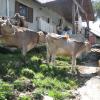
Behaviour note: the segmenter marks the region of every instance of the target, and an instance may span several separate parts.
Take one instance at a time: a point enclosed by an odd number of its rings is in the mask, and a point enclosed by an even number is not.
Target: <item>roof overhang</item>
[[[98,37],[100,38],[100,34],[94,30],[90,29],[92,30],[89,32],[93,32],[91,33]]]
[[[72,22],[72,8],[73,0],[55,0],[44,4],[43,5],[49,8],[63,16],[67,21]],[[87,17],[89,21],[94,21],[94,14],[92,5],[91,0],[76,0],[84,10],[87,14]],[[83,21],[85,21],[85,17],[83,13],[82,14],[80,10],[80,12],[82,17]]]

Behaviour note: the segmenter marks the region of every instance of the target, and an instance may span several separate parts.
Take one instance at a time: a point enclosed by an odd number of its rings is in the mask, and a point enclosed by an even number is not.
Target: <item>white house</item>
[[[37,2],[34,0],[0,0],[0,9],[3,9],[1,10],[0,11],[0,16],[6,16],[10,17],[15,16],[13,15],[17,12],[26,17],[26,19],[28,22],[28,27],[33,30],[36,31],[41,30],[49,32],[56,32],[56,26],[60,24],[62,24],[62,27],[66,26],[68,23],[64,18],[64,17],[50,9]]]
[[[72,25],[70,21],[68,21],[72,19],[72,17],[69,17],[72,16],[72,11],[71,13],[72,7],[71,8],[70,4],[72,1],[70,0],[56,0],[56,2],[51,1],[51,5],[49,4],[45,4],[45,5],[38,2],[36,1],[38,0],[0,0],[0,16],[4,16],[13,17],[15,13],[19,13],[24,16],[25,16],[27,21],[28,21],[28,27],[33,30],[36,31],[40,30],[50,32],[56,32],[56,28],[59,24],[63,29],[65,26],[69,26],[72,27]],[[84,4],[88,4],[89,17],[93,16],[93,12],[90,12],[93,10],[90,10],[91,6],[91,2],[90,1],[92,0],[84,0],[86,1],[82,3]],[[91,19],[92,18],[88,19],[91,20]],[[78,0],[80,1],[82,0]],[[68,1],[68,3],[66,2]],[[60,5],[60,9],[59,7]],[[70,11],[70,15],[69,14]]]

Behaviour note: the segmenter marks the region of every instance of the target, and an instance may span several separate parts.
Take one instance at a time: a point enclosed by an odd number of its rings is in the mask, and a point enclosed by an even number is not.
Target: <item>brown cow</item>
[[[51,61],[54,65],[55,63],[55,59],[56,55],[63,55],[72,57],[72,66],[76,66],[76,57],[84,51],[89,51],[90,47],[88,40],[87,42],[81,42],[76,40],[72,38],[67,37],[69,36],[60,35],[53,33],[49,33],[51,34],[47,34],[46,38],[47,44],[47,61],[49,64],[49,62],[51,56]]]
[[[26,55],[27,52],[33,48],[40,42],[44,42],[44,38],[45,36],[43,32],[39,32],[37,33],[33,31],[28,29],[28,28],[14,26],[10,23],[9,19],[8,21],[5,21],[1,26],[1,30],[2,36],[0,37],[0,41],[3,45],[8,46],[14,46],[21,49],[23,55]]]

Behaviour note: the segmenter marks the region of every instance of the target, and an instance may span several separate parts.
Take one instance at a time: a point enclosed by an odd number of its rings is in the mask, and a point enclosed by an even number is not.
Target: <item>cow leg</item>
[[[51,62],[53,65],[54,66],[55,66],[55,62],[56,56],[55,54],[52,54],[51,58]]]
[[[25,56],[27,51],[25,47],[23,47],[21,53],[22,51],[22,55]]]
[[[76,64],[76,56],[72,56],[72,67],[74,68],[71,69],[73,73],[74,71],[75,75],[76,73],[79,79],[80,76],[80,72],[79,72],[77,67]]]
[[[74,56],[72,56],[72,69],[71,67],[72,72],[75,71],[76,63],[76,57]]]
[[[47,62],[49,65],[51,55],[50,54],[50,53],[47,47]]]
[[[26,66],[26,56],[27,50],[24,46],[21,51],[22,53],[22,61]]]

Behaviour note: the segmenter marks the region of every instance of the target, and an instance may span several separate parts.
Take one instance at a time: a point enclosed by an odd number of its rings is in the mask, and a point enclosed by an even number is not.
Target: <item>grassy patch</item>
[[[78,80],[70,74],[69,75],[70,69],[70,58],[61,56],[57,57],[56,62],[56,66],[48,66],[48,65],[44,63],[44,61],[46,58],[46,51],[45,47],[41,47],[33,49],[31,52],[30,52],[27,54],[26,59],[26,64],[23,63],[22,57],[20,52],[8,53],[6,54],[0,53],[0,75],[3,80],[4,78],[3,76],[5,76],[5,79],[4,81],[11,82],[12,86],[14,86],[15,87],[10,89],[14,90],[13,89],[15,88],[16,89],[20,91],[27,91],[27,86],[24,85],[26,81],[25,81],[27,78],[32,81],[32,84],[35,84],[36,87],[34,91],[33,92],[33,96],[37,98],[39,98],[41,94],[46,95],[48,95],[54,97],[55,100],[64,100],[65,98],[69,98],[71,97],[71,93],[69,91],[73,89],[78,87]],[[18,100],[30,100],[30,98],[26,96],[24,97],[19,97]],[[6,99],[6,96],[2,96],[6,94],[3,94],[1,92],[0,90],[0,97]],[[21,78],[22,76],[27,77],[25,78]],[[5,89],[2,91],[6,91]],[[10,79],[11,81],[8,80]],[[8,82],[7,84],[9,84]]]

